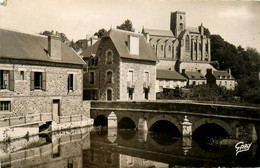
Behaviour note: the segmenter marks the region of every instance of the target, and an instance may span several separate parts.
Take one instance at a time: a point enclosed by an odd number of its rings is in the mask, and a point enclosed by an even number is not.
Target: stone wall
[[[1,69],[10,70],[14,70],[14,91],[6,90],[0,90],[0,101],[11,101],[11,112],[7,112],[1,113],[1,117],[23,115],[23,114],[46,113],[52,113],[52,107],[53,99],[60,99],[60,109],[61,115],[81,114],[83,110],[82,95],[82,81],[83,83],[82,69],[77,69],[56,67],[36,66],[13,64],[0,64]],[[30,87],[31,75],[32,70],[34,72],[46,72],[46,91],[40,90],[35,90],[31,91]],[[74,78],[74,91],[70,90],[68,93],[68,74],[73,74]],[[24,79],[23,81],[19,71],[24,71]]]
[[[156,69],[169,70],[169,69],[174,70],[175,68],[176,61],[170,60],[159,60],[159,61],[156,66]]]
[[[149,92],[149,100],[156,100],[155,91],[156,73],[156,69],[155,62],[141,61],[137,60],[123,59],[120,63],[120,100],[129,100],[128,96],[127,81],[127,77],[129,70],[133,70],[133,83],[134,85],[133,100],[145,100],[144,93],[144,78],[145,72],[149,72],[150,84],[151,84]]]

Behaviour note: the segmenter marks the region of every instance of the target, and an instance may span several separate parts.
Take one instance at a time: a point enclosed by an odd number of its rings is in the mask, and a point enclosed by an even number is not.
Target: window
[[[149,84],[149,72],[145,72],[145,80],[146,84]]]
[[[20,71],[20,80],[24,80],[24,71]]]
[[[189,36],[187,34],[185,41],[185,49],[188,50],[189,50],[190,47],[189,42]]]
[[[227,81],[225,81],[225,85],[227,85]]]
[[[206,45],[206,52],[208,52],[208,42]]]
[[[163,45],[161,45],[161,51],[163,51]]]
[[[73,90],[74,90],[74,83],[73,74],[69,74],[68,77],[68,91]]]
[[[128,91],[129,95],[129,99],[132,100],[133,100],[133,89],[129,89]]]
[[[184,29],[183,28],[183,23],[180,23],[180,30]]]
[[[133,82],[133,71],[131,69],[128,73],[128,80],[130,83],[131,85]]]
[[[110,71],[108,71],[106,77],[106,82],[108,83],[112,83],[112,72]]]
[[[95,64],[95,59],[93,57],[91,60],[91,66],[94,66]]]
[[[10,112],[11,110],[11,102],[9,101],[0,101],[0,111],[6,111]]]
[[[180,16],[180,20],[182,20],[182,16]]]
[[[90,72],[90,84],[94,84],[94,80],[95,76],[94,72]]]
[[[9,71],[7,70],[1,70],[0,73],[0,89],[9,89]]]
[[[196,85],[196,81],[193,81],[192,84],[195,85]]]
[[[112,100],[112,91],[113,90],[109,89],[107,91],[107,100],[110,101]]]
[[[168,50],[171,51],[171,46],[170,47],[169,45]]]
[[[202,45],[203,44],[199,43],[199,48],[200,52],[202,49]]]
[[[36,90],[41,90],[46,91],[46,73],[44,72],[31,72],[31,91]]]
[[[149,98],[149,89],[144,89],[145,99],[148,100]]]
[[[113,59],[113,55],[112,51],[108,51],[107,54],[107,61],[106,59],[107,63],[108,64],[112,64]]]

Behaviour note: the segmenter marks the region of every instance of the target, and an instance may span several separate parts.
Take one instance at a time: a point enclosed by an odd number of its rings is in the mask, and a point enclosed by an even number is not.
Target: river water
[[[1,168],[9,167],[28,168],[26,167],[49,168],[126,168],[130,167],[141,168],[141,167],[148,168],[194,167],[258,167],[260,167],[260,145],[259,140],[254,142],[242,142],[245,144],[249,143],[247,151],[240,151],[238,154],[235,145],[241,141],[233,140],[223,137],[208,137],[202,136],[190,138],[181,138],[170,134],[151,132],[140,132],[133,130],[121,130],[111,129],[107,130],[87,127],[88,128],[75,129],[29,137],[0,144],[0,154]],[[240,142],[236,147],[242,147]]]

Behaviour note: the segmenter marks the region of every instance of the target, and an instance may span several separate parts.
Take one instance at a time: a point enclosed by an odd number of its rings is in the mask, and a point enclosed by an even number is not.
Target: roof
[[[186,71],[185,73],[188,78],[188,79],[197,80],[204,80],[207,78],[200,73],[201,72],[195,71]]]
[[[226,71],[213,71],[213,76],[218,80],[234,80],[234,77]]]
[[[84,58],[92,56],[94,54],[95,56],[98,49],[99,43],[100,45],[100,40],[99,40],[96,42],[91,46],[90,46],[84,50],[83,51],[80,55],[84,56],[82,57]]]
[[[143,33],[149,33],[151,35],[157,36],[170,37],[174,37],[174,35],[172,31],[170,30],[165,30],[151,29],[144,28],[143,31]]]
[[[191,33],[198,33],[199,34],[200,33],[198,27],[186,27],[186,31],[187,30]]]
[[[37,35],[28,34],[9,30],[0,28],[0,57],[3,58],[19,59],[28,60],[46,61],[49,62],[61,63],[76,64],[84,65],[85,63],[75,52],[74,50],[69,47],[65,44],[61,42],[61,60],[55,60],[50,58],[46,53],[46,49],[48,49],[48,38],[47,36]]]
[[[175,71],[165,70],[161,70],[157,69],[156,72],[156,77],[157,79],[161,79],[176,80],[180,80],[185,81],[188,79],[186,78],[182,75],[179,73]]]
[[[144,38],[143,34],[135,33],[129,31],[125,31],[116,29],[111,29],[106,33],[104,34],[102,38],[110,37],[121,58],[135,59],[138,60],[152,61],[156,62],[158,60],[152,48],[148,42],[147,44],[145,37]],[[128,36],[131,35],[138,36],[139,38],[139,55],[134,55],[129,53],[129,50],[126,43],[128,40]]]

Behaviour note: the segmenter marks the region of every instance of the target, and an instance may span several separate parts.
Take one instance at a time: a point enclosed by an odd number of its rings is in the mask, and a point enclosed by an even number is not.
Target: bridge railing
[[[0,127],[16,126],[19,125],[35,123],[42,121],[46,122],[47,121],[53,121],[57,123],[58,124],[62,124],[71,122],[86,121],[90,120],[91,119],[81,114],[77,115],[60,116],[54,115],[51,113],[39,113],[41,114],[36,114],[19,116],[6,118],[0,119]]]
[[[0,119],[0,127],[11,126],[21,125],[26,124],[33,123],[41,121],[51,121],[52,119],[52,113],[41,113],[37,114],[27,115],[12,117]]]

